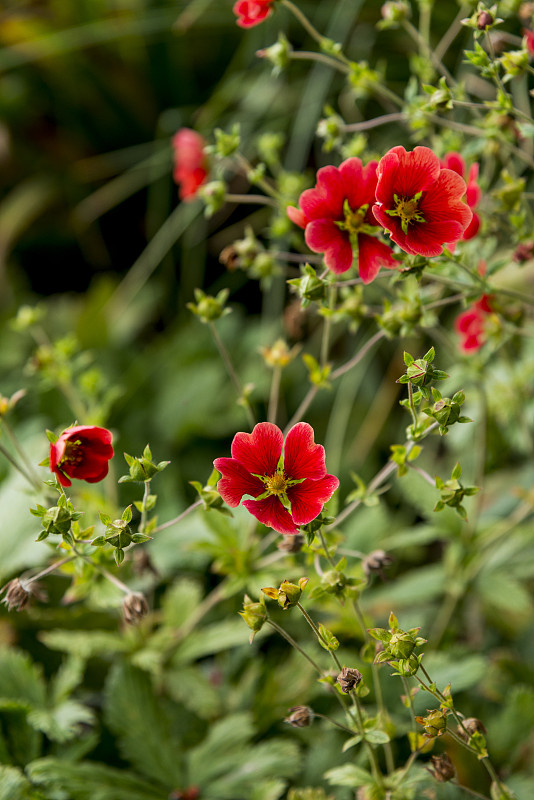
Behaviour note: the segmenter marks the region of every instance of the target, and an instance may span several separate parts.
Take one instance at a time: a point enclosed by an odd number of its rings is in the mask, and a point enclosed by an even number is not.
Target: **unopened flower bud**
[[[283,368],[291,362],[297,353],[298,349],[294,347],[290,350],[286,342],[282,339],[277,339],[273,345],[269,348],[265,347],[261,347],[260,350],[265,362],[268,366],[273,368],[276,367]]]
[[[534,257],[534,241],[519,243],[513,255],[513,260],[518,263],[522,264]]]
[[[381,8],[381,17],[387,22],[400,23],[410,18],[411,12],[409,4],[403,0],[392,0],[383,4]]]
[[[123,603],[123,611],[124,619],[127,624],[135,624],[145,617],[148,613],[149,610],[147,601],[143,594],[138,592],[133,592],[125,596]]]
[[[245,594],[243,611],[238,612],[248,626],[252,630],[250,641],[252,642],[254,636],[263,626],[267,618],[267,615],[263,598],[258,602],[254,602]]]
[[[2,602],[7,606],[8,611],[21,611],[26,607],[32,596],[42,601],[46,601],[47,597],[46,592],[41,588],[39,584],[32,582],[22,582],[19,578],[15,578],[0,589],[0,593],[5,591],[5,596]]]
[[[428,711],[428,712],[426,717],[416,716],[416,721],[424,727],[426,737],[429,738],[437,737],[442,735],[447,731],[446,711],[438,709]]]
[[[457,728],[458,735],[466,741],[476,733],[486,734],[487,732],[485,727],[479,719],[475,718],[465,718]]]
[[[388,646],[389,651],[394,657],[402,659],[408,659],[411,655],[415,647],[415,642],[414,638],[411,634],[401,631],[397,633],[393,633]]]
[[[444,753],[440,755],[431,756],[432,769],[427,768],[427,771],[434,777],[437,782],[444,783],[452,780],[455,776],[455,768],[447,753]]]
[[[289,535],[283,536],[281,541],[277,545],[277,549],[283,552],[294,554],[300,552],[304,544],[304,536],[301,534],[297,534],[293,535]]]
[[[369,578],[372,573],[378,573],[383,579],[383,569],[393,563],[393,559],[383,550],[378,549],[372,552],[365,557],[362,562],[362,566],[365,574]]]
[[[314,715],[312,709],[306,706],[296,706],[289,709],[289,715],[284,721],[294,727],[309,727],[313,720]]]
[[[476,26],[479,30],[483,31],[494,23],[494,17],[490,14],[488,10],[481,10],[477,16],[476,22]]]
[[[350,668],[344,667],[337,676],[336,681],[339,685],[343,693],[348,693],[358,685],[362,679],[362,675],[356,668]]]
[[[281,583],[279,588],[267,587],[261,590],[265,595],[272,599],[276,599],[280,606],[285,610],[297,605],[304,589],[309,579],[302,576],[298,581],[298,585],[285,580]]]

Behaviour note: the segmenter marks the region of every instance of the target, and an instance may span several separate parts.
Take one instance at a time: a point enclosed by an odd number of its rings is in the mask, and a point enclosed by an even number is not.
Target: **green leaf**
[[[171,733],[171,718],[168,707],[156,695],[149,677],[138,669],[125,664],[116,664],[111,670],[106,683],[104,713],[106,722],[119,739],[119,747],[123,757],[131,761],[139,771],[158,782],[171,787],[181,785],[184,776],[180,756],[180,744]]]
[[[121,565],[124,559],[124,550],[120,548],[115,548],[114,551],[114,557],[117,564],[119,566]]]
[[[100,512],[99,515],[101,521],[103,525],[107,527],[111,525],[112,521],[110,515],[105,513]]]
[[[130,773],[123,769],[115,769],[95,761],[75,763],[49,756],[28,764],[26,771],[31,781],[46,790],[46,797],[55,798],[63,797],[72,800],[162,800],[166,795],[160,782],[147,782],[134,773]]]
[[[59,438],[59,436],[52,431],[48,429],[46,429],[46,435],[49,441],[53,444],[57,442]]]
[[[374,730],[370,730],[366,732],[364,737],[366,741],[372,744],[384,744],[390,741],[390,738],[386,732],[381,730],[376,729]]]
[[[53,741],[63,743],[79,736],[85,725],[95,725],[95,716],[93,711],[80,703],[72,700],[65,700],[54,708],[48,709],[37,709],[28,713],[28,721],[31,726],[40,731]]]
[[[363,786],[372,785],[374,782],[373,776],[364,769],[353,764],[346,764],[332,769],[325,773],[325,779],[330,783],[337,786],[346,786],[351,788],[355,788]]]
[[[39,800],[43,797],[36,793],[32,786],[26,777],[17,767],[11,766],[0,766],[0,800]]]
[[[81,631],[57,629],[40,633],[38,637],[48,648],[69,653],[84,660],[94,657],[107,656],[129,651],[130,645],[126,639],[117,632],[94,630],[90,631],[80,630]]]
[[[342,748],[342,753],[347,751],[361,742],[363,738],[363,734],[358,734],[346,740]]]
[[[183,578],[175,583],[165,594],[162,605],[163,619],[163,624],[175,628],[180,628],[202,601],[202,590],[199,583],[189,578]]]
[[[462,474],[462,470],[461,466],[459,462],[458,461],[452,471],[451,478],[454,480],[459,480]]]
[[[229,620],[205,626],[200,630],[194,631],[177,649],[172,659],[174,664],[185,664],[214,653],[223,651],[235,646],[244,645],[248,642],[247,629],[240,620]]]
[[[227,765],[227,774],[217,779],[204,789],[202,793],[209,800],[234,800],[238,798],[252,798],[254,790],[260,780],[271,780],[274,774],[278,778],[293,777],[301,768],[298,746],[294,742],[278,739],[273,739],[253,747],[243,747],[232,754],[231,760]]]
[[[318,627],[320,636],[320,638],[318,639],[320,646],[329,651],[333,651],[337,650],[339,646],[339,642],[332,632],[330,631],[321,623]]]
[[[414,362],[414,357],[410,354],[408,352],[404,351],[403,356],[404,362],[406,366],[411,366]]]
[[[122,516],[122,520],[128,523],[131,521],[132,517],[132,512],[131,505],[130,505],[123,511]]]
[[[428,363],[432,363],[435,357],[435,348],[431,347],[423,357],[423,361],[424,360]]]
[[[206,784],[228,771],[233,762],[233,754],[249,742],[254,733],[251,713],[243,712],[239,714],[230,715],[215,723],[210,727],[207,737],[196,747],[190,751],[188,758],[189,765],[188,770],[189,778],[193,783]]]

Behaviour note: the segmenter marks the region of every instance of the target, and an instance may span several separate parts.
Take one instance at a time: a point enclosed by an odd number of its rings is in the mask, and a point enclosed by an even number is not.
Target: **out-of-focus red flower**
[[[477,183],[479,171],[479,163],[473,163],[466,175],[466,163],[459,153],[451,152],[445,156],[441,166],[447,169],[451,169],[466,181],[466,200],[467,204],[473,213],[472,219],[462,235],[462,240],[468,240],[476,236],[480,227],[480,218],[475,212],[482,196],[481,190]]]
[[[341,274],[352,266],[355,251],[357,252],[359,273],[363,283],[370,283],[377,275],[381,266],[390,269],[398,266],[390,247],[376,237],[380,229],[371,208],[375,198],[377,162],[372,162],[363,167],[361,159],[354,157],[346,160],[339,167],[329,166],[320,169],[317,174],[317,182],[315,188],[304,191],[298,200],[300,208],[288,207],[287,212],[290,219],[305,230],[305,239],[309,248],[316,253],[323,253],[326,266],[334,273]]]
[[[491,302],[491,296],[484,294],[473,306],[467,309],[456,318],[455,325],[456,330],[460,336],[460,349],[466,353],[470,353],[478,351],[487,340],[487,317],[492,313]]]
[[[400,145],[387,152],[379,163],[377,172],[376,203],[373,207],[373,213],[380,224],[390,232],[391,239],[407,253],[430,257],[440,255],[445,244],[457,242],[462,237],[472,218],[472,211],[461,199],[466,193],[466,183],[454,170],[442,168],[438,158],[429,148],[420,146],[408,152]]]
[[[103,479],[108,473],[108,463],[114,454],[112,443],[112,433],[105,428],[93,426],[74,426],[64,431],[55,442],[50,444],[50,468],[56,475],[61,485],[66,487],[71,486],[71,478],[84,480],[90,483],[96,483]]]
[[[534,31],[529,29],[523,29],[522,33],[524,38],[525,38],[525,42],[527,49],[531,56],[534,56]]]
[[[256,425],[251,433],[240,432],[235,435],[231,448],[232,457],[217,458],[213,465],[223,475],[216,486],[222,498],[231,507],[237,507],[245,494],[257,499],[243,501],[243,505],[263,524],[282,534],[297,534],[299,526],[307,524],[316,518],[339,485],[337,477],[326,473],[324,447],[314,443],[314,432],[312,426],[302,422],[292,427],[284,440],[282,431],[275,424],[264,422]]]
[[[209,165],[207,157],[204,152],[205,141],[197,132],[187,128],[182,128],[174,135],[172,142],[174,157],[174,167],[173,176],[175,181],[179,186],[179,195],[181,199],[187,201],[194,198],[200,186],[205,182],[209,172]]]
[[[249,28],[261,23],[272,13],[273,7],[275,0],[238,0],[233,7],[234,13],[238,16],[237,25],[243,28]]]

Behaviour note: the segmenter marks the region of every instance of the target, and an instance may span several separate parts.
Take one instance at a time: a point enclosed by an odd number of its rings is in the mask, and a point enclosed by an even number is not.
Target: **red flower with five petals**
[[[471,308],[467,309],[456,318],[455,327],[461,338],[460,349],[465,353],[477,352],[487,340],[487,318],[493,311],[490,304],[491,296],[484,294]]]
[[[461,200],[466,191],[466,183],[454,170],[442,168],[438,158],[429,148],[420,146],[408,152],[400,145],[387,152],[379,163],[377,172],[376,203],[373,207],[373,213],[380,224],[390,232],[390,237],[407,253],[430,257],[441,255],[444,244],[457,242],[462,237],[472,218],[472,210]]]
[[[108,462],[114,455],[111,432],[105,428],[93,426],[75,426],[63,431],[55,443],[50,443],[50,457],[49,462],[51,471],[55,473],[61,485],[66,487],[71,486],[71,478],[81,479],[91,483],[99,482],[108,474]]]
[[[223,475],[216,486],[222,498],[230,507],[237,507],[245,494],[257,499],[243,501],[243,505],[263,524],[283,534],[297,534],[299,526],[307,524],[316,518],[339,485],[337,477],[326,473],[324,447],[314,443],[314,431],[309,424],[301,422],[292,427],[284,440],[282,431],[272,423],[264,422],[256,425],[251,433],[240,432],[235,435],[231,448],[232,457],[217,458],[213,465]]]
[[[480,227],[480,217],[474,212],[481,199],[482,193],[477,181],[479,172],[479,163],[473,163],[466,176],[466,165],[464,160],[460,154],[456,152],[451,152],[445,156],[442,166],[447,169],[451,169],[466,181],[466,200],[467,204],[473,213],[472,220],[464,231],[462,237],[463,240],[468,240],[476,236]]]
[[[372,162],[363,167],[361,159],[354,157],[346,160],[339,167],[329,166],[320,169],[317,174],[317,182],[315,188],[304,191],[299,200],[300,208],[288,207],[287,212],[290,219],[304,229],[306,243],[313,252],[325,254],[325,264],[333,273],[340,274],[352,267],[355,251],[357,251],[359,274],[364,283],[370,283],[376,276],[382,266],[389,269],[396,267],[397,263],[390,248],[376,237],[379,228],[371,207],[375,199],[377,162]]]
[[[196,132],[187,128],[181,128],[174,136],[172,140],[174,155],[174,168],[173,175],[175,182],[180,186],[179,195],[182,200],[187,201],[194,199],[200,186],[205,182],[209,172],[209,165],[207,157],[204,152],[204,139]]]
[[[272,13],[273,7],[275,0],[238,0],[233,7],[234,13],[238,16],[237,25],[244,28],[249,28],[261,23]]]

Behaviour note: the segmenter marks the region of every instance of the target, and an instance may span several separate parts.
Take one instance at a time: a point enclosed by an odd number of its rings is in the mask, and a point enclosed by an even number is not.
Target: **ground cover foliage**
[[[0,525],[0,800],[349,800],[490,798],[526,800],[534,795],[533,434],[533,67],[534,7],[528,3],[389,2],[257,0],[164,1],[6,2],[0,13],[1,280]]]

